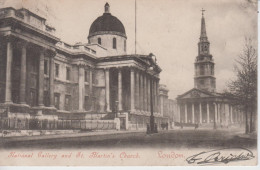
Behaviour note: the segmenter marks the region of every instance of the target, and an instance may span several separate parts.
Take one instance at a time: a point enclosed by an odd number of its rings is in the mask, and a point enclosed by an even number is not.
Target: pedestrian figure
[[[147,122],[147,129],[146,133],[149,134],[151,133],[151,129],[149,124]]]

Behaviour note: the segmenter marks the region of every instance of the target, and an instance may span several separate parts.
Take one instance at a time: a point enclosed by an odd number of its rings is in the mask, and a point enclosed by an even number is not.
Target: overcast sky
[[[193,77],[194,75],[194,62],[198,52],[197,45],[200,36],[201,14],[201,8],[205,9],[206,28],[208,37],[211,44],[210,51],[214,58],[216,66],[215,75],[217,79],[217,91],[220,92],[226,87],[226,82],[234,76],[233,70],[234,60],[242,51],[245,36],[250,37],[257,41],[257,7],[252,3],[248,3],[249,0],[171,0],[137,0],[137,53],[144,54],[148,54],[151,52],[157,56],[158,63],[163,70],[160,76],[162,84],[167,85],[170,91],[168,96],[173,99],[177,96],[189,90],[194,87]],[[52,0],[47,4],[50,12],[48,16],[49,22],[56,27],[58,36],[64,41],[74,44],[76,42],[87,42],[87,38],[90,26],[95,19],[104,13],[104,5],[107,1],[110,5],[110,12],[115,16],[124,24],[127,36],[128,54],[134,54],[134,35],[135,11],[134,0]],[[22,0],[24,1],[32,5],[32,0]]]

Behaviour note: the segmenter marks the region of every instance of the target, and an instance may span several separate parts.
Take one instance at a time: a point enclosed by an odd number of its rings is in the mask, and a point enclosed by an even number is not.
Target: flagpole
[[[136,26],[137,20],[136,16],[137,8],[136,0],[135,1],[135,55],[136,53],[136,31],[137,33]]]

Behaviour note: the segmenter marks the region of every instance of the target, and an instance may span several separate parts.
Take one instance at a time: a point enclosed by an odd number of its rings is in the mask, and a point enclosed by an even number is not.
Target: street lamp
[[[153,86],[154,80],[153,82],[153,77],[156,73],[152,74],[151,73],[150,84],[150,108],[151,112],[150,119],[150,132],[148,128],[147,130],[147,133],[157,133],[157,128],[155,128],[154,116],[153,111],[154,107],[153,106]],[[148,57],[150,57],[156,64],[156,56],[151,53],[150,53]],[[154,64],[152,64],[154,63],[150,64],[148,70],[153,71],[154,71]]]

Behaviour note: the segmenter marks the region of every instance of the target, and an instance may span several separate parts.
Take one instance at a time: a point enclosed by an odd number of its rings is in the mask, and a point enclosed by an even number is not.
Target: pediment
[[[193,89],[187,92],[182,95],[179,96],[179,99],[194,98],[204,98],[211,97],[214,95],[209,92],[205,92],[201,90],[195,89]]]

